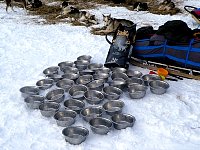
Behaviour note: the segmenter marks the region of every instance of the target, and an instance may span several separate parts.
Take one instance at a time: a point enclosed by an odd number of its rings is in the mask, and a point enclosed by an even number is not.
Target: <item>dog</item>
[[[120,19],[112,18],[111,15],[112,14],[106,15],[103,14],[103,19],[104,25],[103,30],[96,31],[97,34],[102,33],[107,34],[105,33],[113,32],[117,29],[120,24],[124,25],[122,26],[126,26],[128,27],[134,25],[134,23],[132,21],[124,19]]]
[[[24,9],[26,10],[27,4],[26,0],[5,0],[6,4],[6,11],[8,11],[8,8],[11,7],[11,8],[14,12],[13,5],[14,3],[18,3],[22,4]]]
[[[96,20],[95,15],[93,15],[86,11],[81,11],[75,7],[74,7],[70,5],[69,4],[67,1],[64,1],[61,6],[62,8],[62,10],[61,15],[60,15],[55,18],[59,18],[63,16],[70,15],[74,16],[74,18],[70,18],[71,21],[75,21],[76,20],[84,24],[92,23],[93,24],[98,24],[97,19]],[[76,18],[78,19],[73,19]]]
[[[133,9],[137,11],[144,11],[148,10],[148,6],[147,3],[137,2],[135,2],[133,6]]]
[[[158,10],[163,11],[168,11],[173,9],[174,7],[175,9],[175,5],[174,2],[173,2],[170,0],[164,0],[160,5],[158,8]]]

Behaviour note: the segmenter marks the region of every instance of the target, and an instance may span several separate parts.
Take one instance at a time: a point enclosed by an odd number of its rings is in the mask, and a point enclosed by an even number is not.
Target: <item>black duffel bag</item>
[[[114,33],[113,39],[112,42],[109,41],[107,37],[109,35],[106,35],[106,39],[109,44],[110,44],[110,48],[108,53],[107,56],[104,66],[109,68],[120,67],[127,68],[129,67],[128,62],[132,52],[132,48],[135,41],[136,29],[136,24],[135,24],[132,26],[128,27],[121,24],[120,24]]]

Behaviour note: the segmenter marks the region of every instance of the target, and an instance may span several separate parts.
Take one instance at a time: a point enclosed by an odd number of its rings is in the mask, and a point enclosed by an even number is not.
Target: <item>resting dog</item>
[[[168,11],[173,9],[174,7],[175,9],[175,5],[172,1],[171,3],[171,0],[164,0],[160,5],[158,8],[158,10],[164,11]]]
[[[97,19],[96,21],[95,15],[93,15],[86,11],[81,11],[74,7],[70,5],[69,4],[68,2],[64,1],[61,6],[62,8],[62,10],[61,15],[60,15],[55,18],[60,18],[60,17],[68,15],[72,15],[76,18],[78,18],[78,22],[79,21],[83,23],[90,23],[97,24]],[[72,18],[71,18],[71,20],[76,20]]]
[[[137,11],[144,11],[148,10],[148,6],[147,3],[137,2],[135,2],[133,6],[133,9]]]
[[[14,11],[13,7],[13,3],[18,3],[22,4],[24,9],[26,9],[27,4],[26,0],[5,0],[6,4],[6,11],[8,11],[8,9],[10,6],[13,11]]]
[[[118,28],[119,24],[121,24],[128,27],[133,25],[134,23],[132,21],[124,19],[120,19],[112,18],[111,15],[112,14],[106,15],[103,14],[103,18],[104,26],[105,29],[97,31],[95,32],[98,33],[103,33],[108,34],[106,33],[112,32],[116,30]]]

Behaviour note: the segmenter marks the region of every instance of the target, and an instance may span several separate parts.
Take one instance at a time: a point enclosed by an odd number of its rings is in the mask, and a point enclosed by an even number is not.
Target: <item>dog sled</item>
[[[199,29],[195,29],[193,30],[188,27],[187,24],[182,21],[178,20],[168,21],[164,25],[160,26],[158,30],[154,31],[151,27],[146,30],[140,30],[142,31],[139,35],[139,28],[137,31],[136,39],[135,43],[133,47],[132,54],[130,61],[131,64],[145,68],[153,70],[157,70],[158,67],[166,68],[170,74],[177,76],[181,76],[187,78],[200,80],[200,40],[199,35]],[[146,36],[144,35],[150,33],[154,34]],[[173,29],[170,27],[173,26]]]
[[[184,8],[187,12],[191,14],[194,19],[199,25],[200,27],[200,8],[199,8],[192,6],[185,6]]]

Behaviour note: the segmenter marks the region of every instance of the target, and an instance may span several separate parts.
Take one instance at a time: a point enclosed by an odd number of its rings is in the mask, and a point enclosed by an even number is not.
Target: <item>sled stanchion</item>
[[[110,42],[107,36],[115,32],[111,32],[107,34],[106,33],[105,39],[106,37],[106,40],[111,46],[112,42]]]

